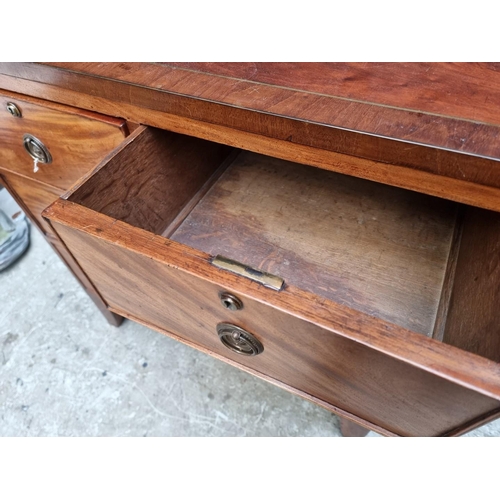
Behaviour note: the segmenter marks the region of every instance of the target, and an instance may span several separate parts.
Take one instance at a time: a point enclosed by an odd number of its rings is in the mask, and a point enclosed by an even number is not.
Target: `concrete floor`
[[[338,420],[333,414],[254,377],[137,324],[127,321],[119,329],[109,326],[73,277],[35,228],[32,228],[32,243],[27,255],[0,275],[0,436],[339,436]],[[475,436],[500,436],[500,420],[470,433]]]

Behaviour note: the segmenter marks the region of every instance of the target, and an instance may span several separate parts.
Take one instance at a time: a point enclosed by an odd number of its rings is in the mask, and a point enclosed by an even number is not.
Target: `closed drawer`
[[[99,114],[37,100],[24,98],[16,94],[2,93],[0,99],[0,167],[49,185],[66,190],[100,161],[111,151],[123,141],[126,131],[126,124],[124,120],[104,116]],[[32,144],[35,139],[39,141],[38,151],[44,147],[50,156],[50,163],[39,162],[35,173],[34,161],[24,146],[25,138],[28,143],[31,137]]]
[[[158,130],[141,128],[132,134],[92,175],[44,212],[112,311],[145,323],[223,359],[382,432],[400,435],[454,435],[497,416],[500,405],[499,333],[494,304],[498,290],[498,260],[500,219],[496,214],[421,195],[251,153],[230,151],[228,147]],[[251,357],[226,347],[228,343],[245,349],[254,342],[264,350]],[[221,293],[233,294],[241,309],[221,300]],[[226,328],[225,344],[217,333],[225,323],[244,330]]]
[[[5,172],[0,169],[0,180],[10,192],[33,222],[38,225],[39,229],[45,234],[52,234],[53,232],[48,222],[42,218],[41,213],[52,203],[59,198],[64,191],[50,186],[44,185],[9,172]]]

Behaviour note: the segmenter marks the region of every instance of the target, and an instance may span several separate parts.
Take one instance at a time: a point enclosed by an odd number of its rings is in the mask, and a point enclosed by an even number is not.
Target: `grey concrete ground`
[[[120,329],[109,326],[73,277],[36,230],[32,227],[32,244],[27,254],[13,266],[0,274],[0,436],[339,436],[338,421],[331,413],[273,386],[146,328],[128,321]],[[476,436],[500,436],[500,420],[472,432]]]

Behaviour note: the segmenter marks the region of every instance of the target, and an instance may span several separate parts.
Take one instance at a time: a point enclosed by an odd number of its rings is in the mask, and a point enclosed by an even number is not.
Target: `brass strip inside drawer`
[[[279,291],[284,287],[284,280],[277,276],[248,266],[239,262],[232,260],[218,254],[212,261],[212,264],[217,267],[234,273],[238,275],[246,277],[263,285],[269,288]]]

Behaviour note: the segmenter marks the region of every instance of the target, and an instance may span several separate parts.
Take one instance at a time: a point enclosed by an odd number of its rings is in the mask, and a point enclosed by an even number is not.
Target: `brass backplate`
[[[262,344],[254,335],[240,327],[229,323],[221,323],[217,325],[217,332],[220,340],[227,348],[236,353],[247,356],[256,356],[264,351],[264,347]]]

